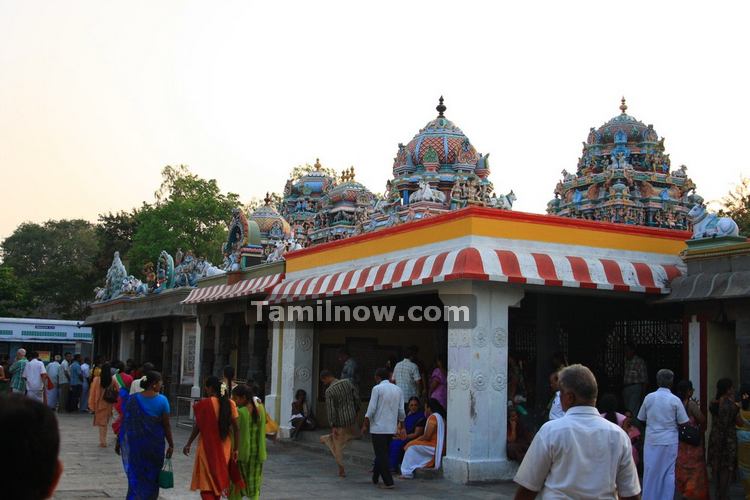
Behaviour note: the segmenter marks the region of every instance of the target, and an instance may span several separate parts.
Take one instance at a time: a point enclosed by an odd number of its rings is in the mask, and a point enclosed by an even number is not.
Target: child
[[[232,397],[238,409],[239,443],[237,447],[238,453],[238,466],[244,481],[244,489],[232,483],[229,499],[238,499],[245,498],[258,499],[262,480],[262,471],[263,463],[267,458],[265,437],[266,431],[266,416],[264,407],[256,403],[256,399],[252,390],[249,386],[243,384],[235,387],[232,392]]]

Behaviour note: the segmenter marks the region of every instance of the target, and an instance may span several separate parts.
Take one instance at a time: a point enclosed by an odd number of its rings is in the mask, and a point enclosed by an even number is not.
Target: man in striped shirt
[[[326,407],[328,422],[331,428],[331,434],[325,435],[320,438],[321,443],[325,444],[330,450],[334,457],[338,466],[338,473],[340,477],[345,477],[345,469],[343,463],[343,450],[354,437],[357,413],[359,408],[358,393],[357,389],[349,379],[336,379],[331,371],[323,370],[320,375],[320,379],[327,388],[325,392]]]

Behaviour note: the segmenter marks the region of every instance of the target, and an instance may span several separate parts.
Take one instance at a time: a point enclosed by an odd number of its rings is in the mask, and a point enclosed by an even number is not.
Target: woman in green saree
[[[239,417],[238,421],[239,429],[238,462],[240,472],[244,480],[244,488],[232,484],[229,497],[232,500],[244,498],[258,499],[262,482],[262,468],[267,456],[266,449],[266,414],[262,404],[257,404],[253,391],[248,385],[243,384],[233,388],[232,397],[237,405]]]

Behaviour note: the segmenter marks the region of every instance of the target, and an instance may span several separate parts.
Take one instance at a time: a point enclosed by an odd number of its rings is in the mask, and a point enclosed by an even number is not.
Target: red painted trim
[[[284,256],[288,260],[332,249],[381,238],[385,236],[393,235],[442,224],[449,221],[477,217],[499,220],[507,220],[572,228],[589,229],[624,234],[656,237],[681,241],[690,239],[691,233],[686,231],[656,228],[568,218],[564,217],[481,207],[468,207],[423,219],[401,224],[396,226],[325,243],[290,252]]]

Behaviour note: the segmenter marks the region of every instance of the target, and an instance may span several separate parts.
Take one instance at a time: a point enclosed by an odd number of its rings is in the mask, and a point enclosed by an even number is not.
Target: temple
[[[353,166],[339,174],[319,163],[294,169],[281,196],[267,195],[264,203],[249,215],[239,208],[230,213],[222,269],[189,252],[174,259],[164,250],[156,274],[142,282],[128,273],[117,253],[85,323],[94,328],[95,350],[106,356],[156,362],[166,377],[165,391],[172,401],[180,425],[191,425],[190,403],[201,396],[201,381],[233,365],[239,380],[256,384],[269,412],[281,425],[281,438],[289,436],[291,403],[297,389],[305,389],[321,426],[327,426],[324,394],[315,374],[324,369],[341,371],[336,352],[344,346],[359,364],[361,408],[368,406],[373,370],[401,358],[408,346],[415,345],[425,365],[442,358],[447,372],[447,450],[441,473],[450,480],[468,483],[509,479],[517,466],[506,454],[508,405],[525,408],[525,425],[534,430],[551,396],[548,379],[555,358],[587,364],[597,376],[601,393],[621,393],[626,345],[634,343],[647,364],[650,381],[661,367],[694,380],[697,399],[708,401],[708,382],[717,376],[750,377],[750,282],[747,277],[750,245],[731,220],[709,213],[683,166],[673,171],[662,141],[653,128],[628,115],[624,98],[618,115],[598,129],[591,129],[575,174],[565,172],[545,215],[513,211],[514,190],[499,195],[490,179],[489,154],[480,154],[460,128],[446,117],[447,108],[440,97],[436,115],[406,145],[400,143],[382,196],[356,181]],[[329,306],[361,311],[387,307],[404,313],[418,307],[442,311],[466,309],[470,319],[440,315],[432,320],[403,315],[384,321],[346,316],[335,319],[318,314]],[[304,312],[298,318],[275,314],[277,308]]]
[[[695,203],[693,196],[695,185],[687,176],[687,169],[684,165],[672,170],[670,155],[665,153],[664,138],[659,137],[651,124],[647,125],[626,113],[628,107],[623,97],[620,107],[621,113],[597,129],[591,127],[574,175],[563,170],[563,178],[554,189],[555,198],[549,202],[547,211],[552,215],[628,224],[677,229],[689,228],[688,212]]]

